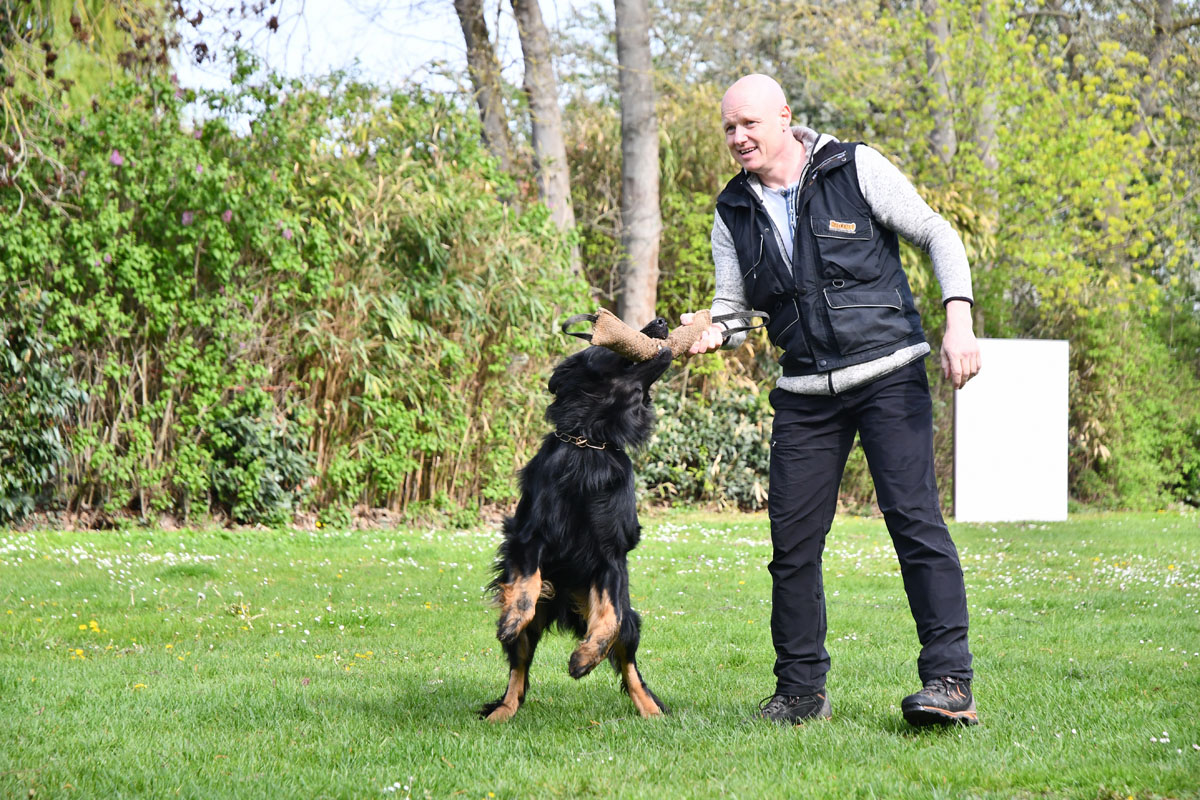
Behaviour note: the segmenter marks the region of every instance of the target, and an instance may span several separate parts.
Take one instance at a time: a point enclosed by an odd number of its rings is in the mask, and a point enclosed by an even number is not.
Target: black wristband
[[[968,297],[958,296],[954,296],[943,299],[943,306],[945,307],[949,302],[957,300],[966,302],[973,307],[974,303],[973,299]]]

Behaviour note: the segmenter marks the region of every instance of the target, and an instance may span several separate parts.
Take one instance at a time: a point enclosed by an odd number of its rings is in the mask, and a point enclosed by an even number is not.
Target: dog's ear
[[[555,395],[565,379],[565,373],[568,367],[565,361],[554,369],[548,383],[548,389],[550,393]]]
[[[589,347],[567,357],[555,367],[548,382],[548,388],[551,393],[557,395],[560,389],[573,382],[578,383],[580,370],[586,370],[586,363],[595,348]]]

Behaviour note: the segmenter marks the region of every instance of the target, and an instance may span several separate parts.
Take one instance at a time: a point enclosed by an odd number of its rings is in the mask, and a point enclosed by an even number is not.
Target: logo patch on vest
[[[832,231],[852,234],[856,232],[857,224],[853,222],[843,222],[831,219],[829,222],[829,230]]]

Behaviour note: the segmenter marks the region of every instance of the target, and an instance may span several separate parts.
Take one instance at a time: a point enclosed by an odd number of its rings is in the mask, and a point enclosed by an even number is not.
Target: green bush
[[[1184,502],[1192,506],[1200,506],[1200,416],[1194,416],[1187,426],[1189,434],[1189,444],[1179,477],[1178,481],[1173,488],[1174,495]]]
[[[773,417],[767,391],[724,385],[704,393],[685,397],[664,387],[654,395],[658,419],[651,441],[633,455],[639,488],[644,497],[658,501],[750,510],[765,509],[769,485],[770,445]],[[848,457],[839,492],[840,508],[853,513],[876,514],[873,484],[862,449],[856,442]]]
[[[210,454],[210,483],[215,504],[237,522],[285,525],[298,509],[302,486],[311,473],[310,458],[305,449],[305,438],[295,424],[276,412],[269,393],[254,389],[243,394],[223,410],[204,443]]]
[[[336,524],[345,518],[339,510],[362,505],[423,513],[429,508],[468,507],[473,515],[483,502],[506,502],[516,495],[515,473],[538,445],[546,370],[570,347],[570,340],[557,332],[554,320],[590,305],[586,284],[569,270],[569,247],[540,203],[517,209],[505,199],[513,194],[511,178],[500,171],[482,143],[475,111],[437,94],[414,91],[383,95],[364,86],[331,93],[341,98],[341,158],[327,162],[326,177],[311,190],[340,212],[332,217],[353,250],[340,260],[329,299],[303,322],[297,379],[312,387],[309,403],[318,420],[315,439],[322,476],[317,497],[323,519]]]
[[[199,98],[215,114],[193,130],[184,119],[185,104],[195,98],[164,82],[117,82],[83,114],[45,120],[46,139],[56,141],[55,159],[31,163],[21,179],[60,187],[53,201],[28,202],[18,185],[0,185],[0,283],[32,286],[47,298],[46,330],[68,357],[69,371],[90,394],[83,424],[71,432],[69,475],[61,498],[76,508],[121,512],[225,513],[244,521],[280,521],[297,500],[292,489],[312,470],[312,501],[327,522],[344,522],[353,507],[469,506],[509,500],[515,492],[514,474],[541,430],[536,408],[546,369],[568,346],[553,326],[557,317],[589,306],[586,284],[568,270],[569,245],[540,204],[513,207],[514,181],[498,169],[481,141],[474,107],[419,89],[386,92],[333,77],[308,85],[271,76],[251,84],[252,64],[241,63],[232,89]]]
[[[35,286],[47,299],[46,329],[70,355],[71,372],[90,397],[83,423],[71,434],[72,482],[63,487],[73,507],[136,512],[208,510],[213,470],[204,444],[245,387],[271,387],[274,405],[285,410],[301,405],[288,363],[294,316],[327,295],[335,249],[325,221],[312,214],[298,162],[325,129],[318,118],[295,113],[281,98],[295,85],[273,79],[261,86],[241,86],[211,102],[232,115],[253,104],[252,133],[243,136],[219,117],[191,130],[184,120],[185,97],[166,81],[117,82],[85,113],[46,121],[57,144],[57,177],[47,161],[30,165],[42,185],[56,179],[61,188],[57,203],[24,203],[16,187],[0,188],[0,282]]]
[[[713,393],[711,397],[687,397],[663,388],[655,394],[658,421],[650,442],[634,454],[635,468],[641,489],[652,498],[675,503],[697,503],[754,510],[765,507],[768,483],[772,413],[765,392],[727,388]]]
[[[1176,501],[1195,502],[1195,474],[1197,459],[1197,389],[1195,377],[1175,361],[1179,356],[1145,329],[1095,324],[1089,327],[1080,326],[1072,343],[1073,378],[1071,387],[1073,412],[1070,460],[1074,497],[1092,505],[1112,509],[1158,509]]]
[[[39,296],[30,297],[28,293],[0,290],[0,524],[18,521],[33,511],[46,490],[54,481],[68,454],[64,432],[87,397],[67,375],[52,337],[44,330],[45,300]]]

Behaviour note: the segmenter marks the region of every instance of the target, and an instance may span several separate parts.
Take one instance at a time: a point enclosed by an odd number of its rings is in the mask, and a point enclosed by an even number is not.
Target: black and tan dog
[[[494,722],[509,720],[523,703],[528,688],[530,663],[542,634],[552,623],[582,639],[568,661],[569,674],[578,680],[608,657],[641,716],[660,716],[666,708],[645,684],[634,660],[640,639],[640,616],[631,608],[626,555],[640,540],[632,465],[626,449],[646,442],[655,423],[649,388],[671,364],[672,352],[667,347],[650,359],[637,364],[604,347],[592,346],[563,360],[554,370],[548,387],[555,396],[545,415],[555,428],[521,474],[522,494],[515,515],[506,519],[492,587],[501,610],[497,634],[510,664],[509,682],[503,696],[481,708],[481,717]],[[657,340],[667,338],[666,320],[657,319],[641,331]]]

